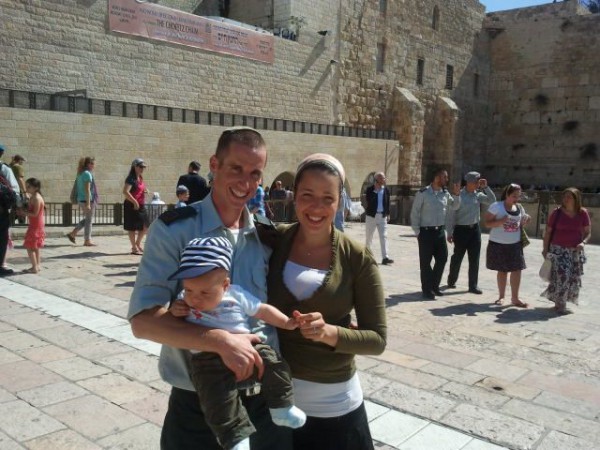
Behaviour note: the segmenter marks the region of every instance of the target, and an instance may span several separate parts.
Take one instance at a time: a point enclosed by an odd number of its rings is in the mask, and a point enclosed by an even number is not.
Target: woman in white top
[[[530,217],[518,203],[522,190],[518,184],[509,184],[503,191],[500,201],[491,204],[484,217],[484,225],[490,229],[489,240],[486,257],[486,268],[497,271],[497,281],[499,293],[499,298],[494,303],[501,306],[504,300],[508,275],[510,271],[511,299],[512,305],[524,308],[528,307],[527,303],[522,302],[519,298],[519,290],[521,278],[521,271],[526,268],[521,240],[520,228],[528,223]]]

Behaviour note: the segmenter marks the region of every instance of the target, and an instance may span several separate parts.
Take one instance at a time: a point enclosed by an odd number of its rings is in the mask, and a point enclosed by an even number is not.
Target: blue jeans
[[[91,240],[92,224],[96,206],[96,204],[92,202],[90,205],[91,207],[89,211],[86,211],[85,208],[86,202],[79,202],[79,206],[80,210],[84,217],[74,228],[74,235],[82,229],[84,229],[84,237],[85,241]]]

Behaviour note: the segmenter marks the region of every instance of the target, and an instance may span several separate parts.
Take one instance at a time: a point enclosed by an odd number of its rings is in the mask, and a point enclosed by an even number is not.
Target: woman
[[[128,234],[131,245],[131,255],[139,255],[143,254],[142,241],[148,227],[148,219],[145,207],[145,196],[148,192],[143,179],[143,171],[147,166],[143,159],[135,158],[131,165],[130,171],[125,181],[123,189],[123,193],[125,197],[124,206],[124,229],[128,231]]]
[[[81,229],[84,229],[84,246],[97,246],[92,242],[91,238],[93,219],[98,199],[98,195],[93,172],[95,168],[95,158],[90,156],[79,159],[76,182],[76,195],[78,204],[83,218],[67,236],[72,243],[76,243],[76,236]]]
[[[271,259],[268,279],[269,301],[286,314],[295,316],[301,323],[300,329],[292,331],[278,330],[282,354],[289,364],[294,378],[295,400],[298,407],[305,411],[308,417],[305,426],[294,431],[294,448],[301,449],[354,450],[367,450],[373,447],[363,400],[362,390],[356,372],[354,354],[381,354],[386,347],[386,320],[383,287],[376,263],[369,251],[334,228],[333,223],[340,199],[344,178],[344,170],[338,160],[326,154],[314,154],[305,159],[298,168],[295,181],[294,194],[298,223],[291,225],[283,225],[278,228],[281,234]],[[355,313],[357,325],[351,325],[351,311]]]
[[[554,308],[558,315],[563,315],[573,313],[567,307],[567,302],[578,304],[578,298],[583,272],[583,265],[586,261],[584,247],[591,237],[591,222],[587,210],[582,207],[581,193],[578,189],[571,187],[563,191],[561,206],[553,211],[549,216],[543,240],[543,258],[549,257],[552,262],[552,267],[549,286],[541,295],[556,303]]]
[[[504,300],[508,274],[510,271],[511,299],[512,305],[523,308],[527,308],[529,304],[522,302],[519,298],[519,291],[521,279],[521,271],[526,268],[521,240],[520,228],[526,225],[530,218],[518,202],[522,191],[518,184],[509,184],[503,191],[501,200],[491,204],[484,217],[484,226],[491,228],[489,236],[486,259],[486,268],[497,271],[497,281],[499,293],[499,298],[494,303],[501,306]]]

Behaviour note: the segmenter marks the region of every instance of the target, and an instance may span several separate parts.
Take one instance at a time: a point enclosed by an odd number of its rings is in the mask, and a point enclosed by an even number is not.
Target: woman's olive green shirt
[[[339,334],[337,346],[333,348],[325,344],[305,339],[298,330],[291,331],[278,329],[280,344],[282,355],[290,366],[293,378],[322,383],[333,383],[347,381],[355,374],[354,354],[374,355],[383,353],[386,345],[386,318],[383,288],[377,265],[369,250],[335,229],[332,234],[332,256],[331,265],[321,286],[310,298],[300,301],[288,290],[283,281],[283,271],[299,224],[289,226],[282,226],[277,229],[282,233],[271,257],[268,279],[268,302],[290,316],[295,309],[302,313],[321,312],[326,323],[337,326]],[[358,329],[349,329],[352,309],[354,310]]]

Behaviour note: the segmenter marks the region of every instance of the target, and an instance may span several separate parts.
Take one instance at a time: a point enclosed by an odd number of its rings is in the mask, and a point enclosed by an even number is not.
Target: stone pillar
[[[420,101],[414,96],[410,90],[398,87],[394,89],[392,126],[398,136],[399,142],[399,148],[392,151],[399,151],[397,172],[398,176],[398,184],[405,186],[416,187],[422,184],[422,176],[421,172],[423,153],[423,134],[425,123],[425,119],[424,108]]]
[[[453,165],[457,155],[457,125],[459,118],[459,109],[455,102],[451,99],[443,96],[438,96],[435,103],[435,109],[432,115],[433,123],[427,125],[430,130],[430,138],[429,147],[423,158],[424,169],[426,178],[430,179],[432,174],[430,171],[438,167],[443,167],[447,169],[451,177],[454,175],[452,172]]]

